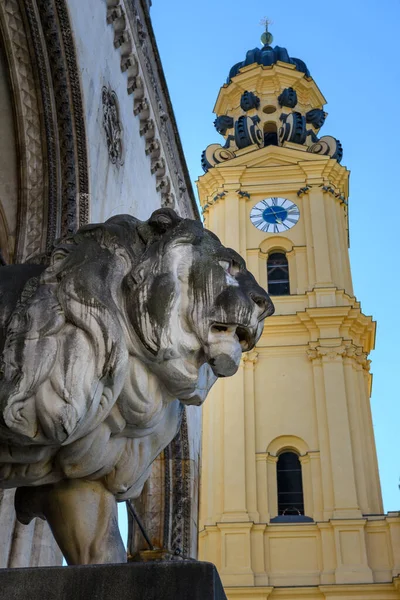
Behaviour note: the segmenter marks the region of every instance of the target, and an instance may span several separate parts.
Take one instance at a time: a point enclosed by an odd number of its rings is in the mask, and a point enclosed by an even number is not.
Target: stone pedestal
[[[0,570],[0,582],[1,598],[9,600],[78,600],[216,600],[226,600],[220,579],[215,567],[210,562],[180,562],[140,563],[105,565],[12,569]]]

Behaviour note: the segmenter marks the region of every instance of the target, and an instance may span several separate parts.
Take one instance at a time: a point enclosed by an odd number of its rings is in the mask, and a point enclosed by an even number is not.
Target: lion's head
[[[188,400],[195,391],[200,367],[208,363],[216,377],[232,376],[237,370],[242,352],[253,348],[261,334],[265,317],[272,314],[274,309],[269,297],[248,271],[242,258],[234,251],[223,246],[218,238],[198,222],[180,218],[171,209],[160,209],[154,213],[147,223],[138,226],[137,232],[147,244],[140,263],[127,274],[123,283],[126,312],[135,336],[140,340],[142,358],[151,363],[152,369],[162,380],[167,388],[182,400]],[[122,227],[128,217],[120,216],[110,219],[108,223]]]
[[[29,281],[9,323],[0,378],[0,426],[4,438],[11,439],[17,434],[19,444],[67,445],[85,438],[107,419],[122,392],[126,394],[126,382],[132,360],[144,365],[144,369],[157,383],[157,393],[189,403],[201,403],[216,377],[232,376],[238,368],[242,352],[252,349],[261,335],[264,318],[273,313],[273,306],[267,294],[257,283],[237,253],[223,246],[216,236],[203,228],[199,222],[181,218],[171,209],[159,209],[144,223],[128,215],[115,216],[105,223],[85,226],[73,236],[59,244],[52,254],[50,264],[37,279]],[[150,399],[154,390],[145,392]]]

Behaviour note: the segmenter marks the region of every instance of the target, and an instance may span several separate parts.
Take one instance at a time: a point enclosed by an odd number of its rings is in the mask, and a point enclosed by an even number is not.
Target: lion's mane
[[[45,270],[25,271],[25,280],[20,279],[21,269],[14,270],[23,292],[0,302],[1,328],[7,327],[0,365],[0,488],[53,483],[66,478],[102,479],[108,489],[120,499],[137,496],[146,478],[151,463],[177,432],[184,404],[201,404],[217,377],[232,374],[238,367],[243,346],[251,349],[261,334],[263,320],[273,309],[268,297],[245,267],[244,261],[198,222],[181,218],[171,209],[159,209],[145,223],[127,215],[116,216],[104,223],[83,227],[73,236],[58,243]],[[10,290],[10,283],[5,282],[0,289]]]
[[[101,455],[110,450],[107,443],[113,430],[123,427],[114,421],[112,409],[121,391],[127,371],[129,334],[123,288],[127,285],[134,285],[136,275],[142,277],[144,262],[148,271],[147,276],[157,272],[159,252],[154,251],[154,245],[161,244],[164,236],[163,221],[164,210],[153,214],[151,221],[144,223],[128,215],[114,217],[103,224],[89,225],[80,229],[78,233],[60,243],[52,254],[48,268],[39,277],[28,281],[8,326],[0,375],[0,391],[1,437],[7,442],[0,445],[0,478],[3,486],[47,483],[64,477],[66,468],[72,477],[84,452],[89,463],[90,451],[101,466]],[[114,463],[130,448],[133,453],[135,442],[122,439],[114,443]],[[86,475],[93,475],[97,467],[87,464]],[[181,219],[172,211],[169,217],[179,225]],[[113,424],[104,428],[105,419]]]

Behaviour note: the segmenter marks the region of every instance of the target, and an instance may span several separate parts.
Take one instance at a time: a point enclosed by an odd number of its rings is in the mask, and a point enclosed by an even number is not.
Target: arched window
[[[278,515],[304,515],[304,502],[301,465],[297,454],[291,451],[285,451],[279,455],[277,465],[277,479],[278,501]]]
[[[283,252],[275,252],[269,255],[267,262],[268,294],[273,295],[290,295],[289,272],[288,262],[286,256]]]
[[[275,122],[269,121],[271,122],[266,122],[264,126],[264,146],[274,145],[277,146],[278,144],[278,137],[277,126]]]

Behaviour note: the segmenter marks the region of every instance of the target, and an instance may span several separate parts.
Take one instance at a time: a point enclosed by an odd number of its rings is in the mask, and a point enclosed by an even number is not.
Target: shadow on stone
[[[138,563],[125,564],[14,569],[0,570],[0,600],[74,600],[206,600],[227,600],[216,568],[209,562],[186,562]]]

